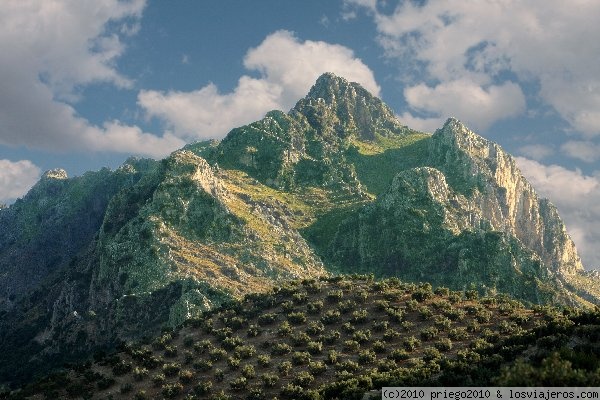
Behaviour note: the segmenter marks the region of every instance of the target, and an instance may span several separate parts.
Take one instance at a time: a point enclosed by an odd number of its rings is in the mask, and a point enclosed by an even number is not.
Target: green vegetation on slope
[[[378,195],[388,188],[394,176],[399,172],[408,169],[423,166],[427,158],[427,152],[431,135],[422,133],[414,133],[404,136],[376,136],[376,140],[372,142],[361,141],[357,140],[353,141],[346,153],[346,158],[355,168],[358,178],[371,194]]]

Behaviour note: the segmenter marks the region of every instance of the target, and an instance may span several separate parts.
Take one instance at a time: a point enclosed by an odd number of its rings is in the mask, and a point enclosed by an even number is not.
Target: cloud
[[[0,159],[0,203],[9,203],[24,195],[39,178],[41,174],[41,170],[29,160],[22,160],[14,162],[6,159]]]
[[[228,93],[221,93],[213,83],[197,90],[189,92],[176,91],[164,92],[150,90],[142,91],[138,97],[138,103],[150,116],[159,118],[179,137],[190,139],[214,138],[223,137],[231,128],[252,122],[263,117],[266,112],[273,109],[289,110],[297,100],[305,95],[320,75],[325,72],[332,72],[349,80],[358,82],[375,95],[379,95],[380,89],[376,82],[372,71],[346,47],[319,41],[302,41],[289,31],[281,30],[271,34],[258,46],[249,50],[243,60],[245,67],[250,71],[257,71],[260,75],[259,79],[245,75],[240,78],[235,89]]]
[[[597,250],[600,246],[600,177],[585,175],[579,170],[572,170],[556,165],[547,165],[522,157],[517,157],[516,160],[523,173],[540,195],[549,198],[557,207],[577,247],[584,264],[588,268],[600,268],[600,255]]]
[[[404,90],[405,97],[410,107],[418,111],[433,113],[441,120],[446,116],[456,116],[465,120],[476,130],[485,130],[497,120],[518,115],[525,110],[525,98],[519,86],[511,82],[507,82],[501,85],[492,85],[488,87],[482,87],[468,80],[455,80],[439,84],[433,88],[423,84],[409,87]]]
[[[125,127],[118,123],[108,123],[98,127],[78,115],[72,104],[76,103],[80,97],[82,88],[93,83],[107,83],[122,88],[131,88],[132,81],[118,72],[114,64],[126,49],[120,37],[135,34],[139,27],[139,20],[145,5],[145,0],[87,0],[75,1],[53,0],[4,0],[0,17],[0,40],[2,88],[0,92],[0,144],[59,151],[76,150],[96,151],[102,150],[158,156],[163,155],[183,143],[169,136],[160,137],[141,132],[136,126]]]
[[[554,154],[554,149],[549,146],[541,144],[533,144],[529,145],[526,145],[519,148],[519,152],[524,155],[532,159],[539,161],[550,156]]]
[[[565,143],[561,146],[561,150],[570,157],[574,158],[590,163],[597,161],[600,157],[600,145],[590,141],[577,141],[573,140]]]
[[[547,0],[542,7],[534,3],[515,0],[458,0],[450,2],[436,1],[417,2],[413,1],[401,1],[392,12],[384,12],[383,2],[360,0],[345,0],[346,7],[354,6],[366,10],[375,22],[379,33],[378,41],[383,48],[387,57],[394,60],[404,74],[403,79],[411,85],[427,84],[431,88],[443,87],[454,82],[470,82],[470,87],[479,86],[483,91],[486,87],[513,85],[510,91],[498,92],[497,96],[515,97],[516,86],[538,87],[534,95],[553,108],[576,130],[588,136],[600,134],[600,67],[600,41],[590,39],[600,35],[600,2],[581,0],[571,3],[558,0]],[[469,118],[459,114],[464,111],[459,101],[454,108],[442,110],[470,122]],[[515,114],[500,111],[488,115],[486,124]],[[439,104],[433,102],[431,111],[435,112]]]

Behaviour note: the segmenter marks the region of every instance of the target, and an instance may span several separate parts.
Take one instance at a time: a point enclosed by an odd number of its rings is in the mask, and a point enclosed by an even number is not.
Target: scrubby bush
[[[265,387],[274,387],[277,383],[279,380],[279,376],[273,373],[266,373],[262,375],[261,374],[261,379]]]
[[[284,361],[280,363],[279,363],[277,367],[279,373],[283,375],[283,376],[287,376],[291,370],[292,368],[292,363],[288,361]]]

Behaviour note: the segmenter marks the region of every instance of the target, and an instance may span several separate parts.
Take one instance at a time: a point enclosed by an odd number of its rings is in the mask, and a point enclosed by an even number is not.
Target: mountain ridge
[[[163,324],[174,326],[232,298],[263,291],[286,279],[309,279],[340,272],[374,273],[378,277],[397,276],[407,280],[446,282],[455,289],[474,288],[484,292],[503,291],[526,302],[589,305],[600,300],[599,280],[584,272],[576,250],[554,206],[539,197],[523,177],[511,156],[451,118],[433,135],[415,131],[399,123],[390,108],[359,85],[325,73],[290,112],[270,111],[262,120],[232,130],[222,141],[190,144],[161,161],[131,159],[115,171],[104,170],[68,180],[60,171],[51,172],[25,197],[0,213],[0,293],[2,342],[0,355],[16,347],[2,360],[1,380],[11,382],[20,374],[28,380],[35,369],[146,334],[157,331]],[[72,244],[68,236],[82,225],[89,228],[72,249],[49,265],[48,237],[54,237],[59,252]],[[12,261],[9,255],[26,251],[36,245],[38,258]],[[40,276],[31,282],[26,277],[34,269]],[[14,237],[14,230],[30,234],[28,238]],[[46,226],[40,235],[30,233]]]

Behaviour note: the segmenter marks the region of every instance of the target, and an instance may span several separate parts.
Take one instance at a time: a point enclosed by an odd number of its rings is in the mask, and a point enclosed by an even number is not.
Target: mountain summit
[[[131,159],[114,172],[107,169],[70,179],[60,171],[49,172],[25,197],[0,213],[0,381],[26,381],[35,373],[100,348],[158,331],[162,325],[175,325],[231,299],[266,290],[292,277],[303,279],[335,273],[357,272],[412,281],[425,281],[458,289],[472,288],[488,294],[505,293],[531,304],[598,305],[600,294],[598,279],[584,273],[577,251],[556,210],[548,200],[539,198],[509,155],[453,118],[432,135],[404,127],[387,105],[359,85],[325,73],[290,112],[270,111],[262,120],[234,129],[220,142],[190,144],[161,161]]]

